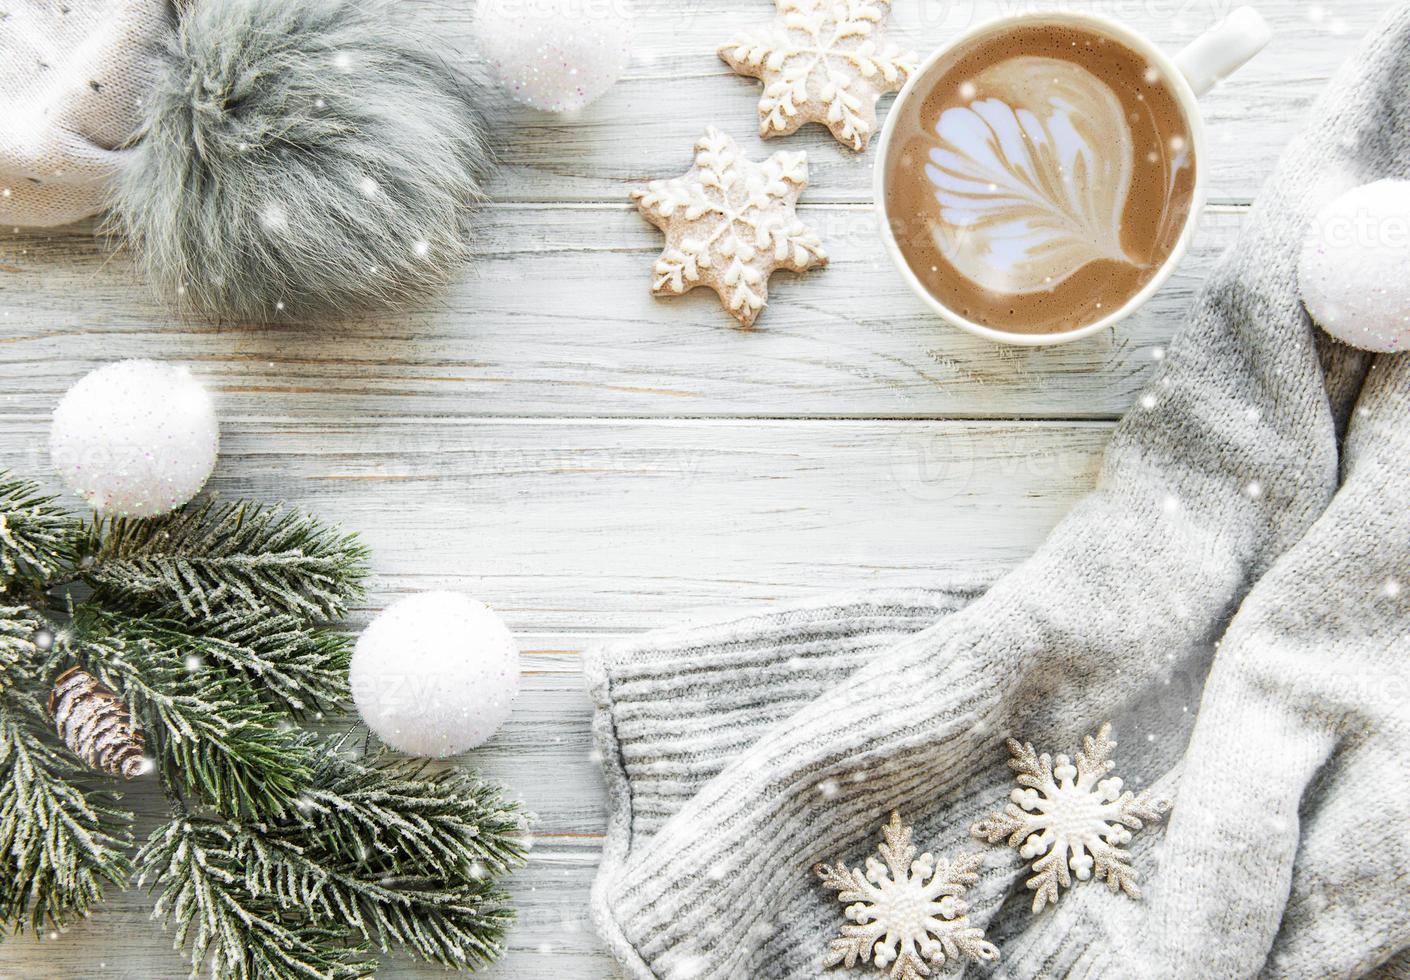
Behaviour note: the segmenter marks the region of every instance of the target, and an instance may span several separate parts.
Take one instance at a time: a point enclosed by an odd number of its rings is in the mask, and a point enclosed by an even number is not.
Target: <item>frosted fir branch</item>
[[[137,859],[146,879],[177,897],[198,887],[187,880],[198,876],[203,888],[217,888],[242,908],[253,902],[269,902],[282,909],[297,909],[319,928],[346,928],[355,940],[369,941],[385,952],[397,943],[424,960],[464,970],[486,964],[501,955],[503,935],[513,918],[503,895],[488,878],[447,882],[420,876],[387,874],[386,870],[345,860],[279,836],[268,827],[254,827],[211,818],[188,817],[171,822],[159,845],[149,842]],[[163,856],[195,854],[199,860],[174,863]],[[191,906],[173,901],[165,905],[179,916]]]
[[[79,764],[56,740],[43,707],[54,675],[73,664],[118,694],[140,723],[166,793],[183,813],[150,838],[136,859],[159,894],[156,911],[175,927],[176,944],[216,980],[340,980],[373,975],[372,947],[403,945],[420,958],[467,970],[496,959],[512,914],[494,880],[525,861],[524,821],[495,789],[460,771],[437,773],[397,758],[350,759],[325,740],[293,731],[288,715],[343,706],[351,642],[327,626],[361,593],[367,554],[356,540],[299,514],[209,504],[154,521],[68,522],[68,544],[15,550],[16,522],[6,523],[0,546],[17,556],[0,570],[13,597],[0,616],[0,924],[36,929],[88,914],[107,884],[122,884],[129,874],[130,816],[112,808],[107,795],[81,790]],[[62,529],[61,515],[17,490],[7,506],[0,484],[0,513],[40,513]]]
[[[45,624],[32,609],[22,606],[0,606],[0,692],[25,686],[33,686],[44,661],[44,653],[38,646],[37,635]]]
[[[290,811],[310,774],[311,762],[287,720],[266,705],[249,683],[212,664],[187,662],[184,649],[165,645],[168,634],[146,622],[88,606],[79,607],[63,640],[63,652],[121,695],[144,728],[166,784],[185,794],[195,794],[218,811],[236,816],[277,817]]]
[[[357,538],[297,512],[242,503],[219,505],[207,502],[156,520],[105,519],[89,527],[83,577],[102,598],[133,609],[150,610],[196,623],[223,610],[242,609],[251,614],[284,613],[312,621],[337,621],[363,592],[368,553]]]
[[[76,543],[81,535],[81,524],[54,503],[56,497],[43,495],[37,483],[12,477],[8,471],[0,470],[0,574],[6,581],[6,592],[12,580],[19,578],[50,579],[72,563]]]
[[[249,894],[238,866],[230,864],[229,832],[221,825],[191,820],[183,813],[155,831],[138,853],[139,883],[159,889],[152,916],[167,920],[173,928],[175,949],[184,950],[192,964],[192,978],[207,970],[212,980],[344,980],[372,976],[376,967],[366,943],[350,942],[347,929],[314,925],[295,912],[281,908],[268,897]]]
[[[337,745],[325,745],[298,814],[304,829],[331,857],[386,869],[389,873],[435,876],[447,881],[502,875],[522,865],[526,858],[525,819],[516,806],[503,800],[499,789],[462,770],[428,771],[426,764],[385,753],[367,761],[348,758]]]
[[[33,698],[21,699],[13,689],[0,692],[0,927],[17,932],[58,928],[86,915],[102,901],[105,886],[124,887],[132,868],[125,851],[131,846],[131,815],[114,807],[114,795],[83,788],[78,766],[41,736],[48,727]]]
[[[296,616],[276,613],[253,614],[237,608],[209,617],[202,627],[209,650],[206,656],[243,674],[272,702],[298,718],[307,712],[331,712],[348,707],[352,701],[347,679],[353,644],[349,636],[322,626],[312,625]]]
[[[163,650],[169,661],[187,666],[188,672],[204,666],[221,666],[255,690],[270,707],[297,717],[307,712],[333,711],[350,704],[347,676],[352,646],[349,637],[286,614],[256,616],[235,608],[208,617],[200,627],[152,615],[138,616],[93,604],[83,612],[91,627]]]
[[[385,952],[397,944],[426,961],[462,968],[489,963],[502,955],[502,937],[513,919],[504,895],[486,878],[448,882],[425,876],[389,876],[381,871],[338,862],[320,861],[318,853],[306,854],[281,841],[264,840],[246,832],[233,838],[231,852],[236,867],[245,868],[247,883],[256,894],[273,893],[283,905],[306,908],[319,920],[347,923]]]

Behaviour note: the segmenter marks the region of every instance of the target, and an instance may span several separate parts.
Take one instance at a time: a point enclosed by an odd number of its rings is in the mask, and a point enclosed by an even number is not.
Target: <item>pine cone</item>
[[[144,757],[145,740],[142,732],[132,718],[128,708],[119,696],[89,673],[76,666],[65,671],[55,680],[48,707],[55,719],[58,734],[68,747],[92,768],[111,775],[132,778],[148,771],[148,762]]]

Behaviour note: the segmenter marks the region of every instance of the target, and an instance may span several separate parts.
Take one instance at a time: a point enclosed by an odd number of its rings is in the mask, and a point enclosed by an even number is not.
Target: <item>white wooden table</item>
[[[1000,569],[1021,560],[1091,482],[1114,419],[1133,401],[1218,252],[1235,236],[1250,200],[1323,83],[1385,7],[1385,0],[1260,0],[1278,35],[1271,49],[1207,99],[1213,200],[1197,247],[1157,300],[1113,335],[1051,350],[1000,349],[940,325],[908,293],[880,250],[870,206],[871,154],[857,158],[817,128],[763,146],[754,134],[756,83],[731,75],[713,51],[737,27],[770,16],[768,0],[639,0],[638,52],[628,76],[598,103],[571,119],[514,110],[502,126],[504,170],[481,219],[477,261],[447,295],[406,316],[322,328],[184,323],[153,302],[123,256],[112,257],[86,233],[0,234],[0,465],[47,478],[46,418],[59,397],[82,374],[119,357],[148,357],[189,363],[219,395],[224,449],[212,486],[222,494],[286,500],[361,531],[375,552],[375,587],[355,626],[396,597],[427,588],[461,589],[494,605],[515,629],[526,655],[523,687],[511,724],[466,760],[504,783],[539,816],[532,860],[513,885],[521,916],[495,978],[594,980],[615,974],[588,921],[587,897],[604,827],[604,794],[592,753],[579,654],[586,645],[639,630],[844,588],[924,583],[941,569]],[[783,147],[808,150],[812,177],[802,208],[828,244],[832,265],[802,278],[778,274],[757,330],[737,331],[709,292],[659,302],[648,295],[649,268],[661,241],[626,199],[632,185],[687,169],[694,141],[708,123],[729,131],[755,156]],[[183,978],[186,968],[137,892],[117,896],[86,924],[40,942],[13,938],[0,945],[0,978]],[[1232,0],[1099,0],[1072,4],[1121,16],[1174,49],[1229,11]],[[922,53],[970,22],[1024,5],[1007,0],[896,0],[893,30]],[[439,0],[430,13],[453,39],[470,37],[471,0]],[[390,978],[443,975],[397,956],[382,973]],[[138,792],[128,802],[153,815],[162,808],[155,794]]]

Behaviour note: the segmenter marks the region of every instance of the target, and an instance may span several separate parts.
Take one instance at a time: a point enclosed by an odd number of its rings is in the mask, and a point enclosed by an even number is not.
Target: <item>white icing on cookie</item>
[[[1121,225],[1133,174],[1132,137],[1119,99],[1106,83],[1079,65],[1052,57],[1016,56],[989,67],[972,81],[984,97],[943,111],[935,127],[940,146],[931,150],[926,172],[935,187],[940,214],[930,223],[938,245],[958,271],[981,287],[1002,294],[1021,295],[1050,290],[1092,262],[1106,259],[1139,266],[1121,245]]]

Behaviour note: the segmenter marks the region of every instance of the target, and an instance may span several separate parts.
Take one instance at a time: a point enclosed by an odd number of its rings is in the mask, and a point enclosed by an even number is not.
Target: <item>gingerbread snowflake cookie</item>
[[[745,327],[751,326],[766,302],[768,278],[777,268],[800,272],[828,262],[817,234],[797,217],[794,206],[807,181],[806,153],[778,151],[760,164],[746,159],[732,139],[711,127],[696,145],[695,166],[682,177],[654,181],[631,194],[642,214],[666,235],[666,246],[653,267],[653,293],[680,295],[702,284],[714,289],[729,312]]]
[[[765,86],[758,105],[760,136],[787,135],[809,121],[826,124],[836,139],[858,152],[863,151],[876,127],[876,104],[882,94],[899,90],[916,67],[916,55],[886,41],[883,23],[889,13],[891,0],[776,0],[777,16],[772,23],[746,31],[719,49],[720,56],[736,73],[761,80]]]

